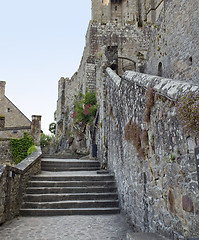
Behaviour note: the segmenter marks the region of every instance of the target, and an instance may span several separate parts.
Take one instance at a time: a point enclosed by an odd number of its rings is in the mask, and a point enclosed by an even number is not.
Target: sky
[[[0,81],[6,81],[6,96],[31,120],[31,115],[42,115],[42,129],[45,134],[50,134],[48,127],[50,123],[54,121],[54,113],[56,109],[58,90],[58,80],[62,77],[71,77],[78,69],[85,44],[85,37],[91,15],[91,0],[78,0],[76,1],[62,0],[0,0]]]

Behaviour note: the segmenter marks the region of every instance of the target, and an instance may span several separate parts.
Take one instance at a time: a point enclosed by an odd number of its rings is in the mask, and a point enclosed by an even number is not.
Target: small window
[[[115,11],[117,11],[117,6],[115,6]]]
[[[0,116],[0,128],[4,128],[5,126],[5,116]]]
[[[13,130],[13,133],[17,134],[15,133],[19,132],[17,130]]]
[[[162,62],[159,62],[158,67],[158,76],[162,77]]]
[[[9,107],[7,110],[9,113],[11,111]]]
[[[189,57],[189,65],[192,65],[193,60],[192,57]]]

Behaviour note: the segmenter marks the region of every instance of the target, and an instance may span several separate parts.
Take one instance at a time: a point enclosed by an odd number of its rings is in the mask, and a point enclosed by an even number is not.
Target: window
[[[5,126],[5,116],[0,116],[0,128],[4,128]]]
[[[115,6],[115,11],[117,11],[117,6]]]
[[[158,76],[162,77],[162,62],[159,62],[158,67]]]
[[[9,113],[11,111],[9,107],[7,110]]]

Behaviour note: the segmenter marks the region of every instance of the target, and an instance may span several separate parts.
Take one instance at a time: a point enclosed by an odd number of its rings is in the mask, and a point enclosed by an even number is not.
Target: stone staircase
[[[24,198],[24,201],[20,213],[23,216],[46,216],[69,215],[81,215],[104,214],[115,214],[120,212],[117,191],[115,184],[114,177],[112,174],[100,173],[100,166],[99,162],[93,160],[69,159],[58,159],[42,158],[42,170],[41,174],[32,177],[28,184]]]

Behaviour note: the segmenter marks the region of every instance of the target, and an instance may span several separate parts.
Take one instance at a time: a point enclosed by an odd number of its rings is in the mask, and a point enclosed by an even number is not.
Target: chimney
[[[4,98],[5,94],[5,88],[6,82],[4,81],[0,81],[0,100]]]
[[[36,146],[40,146],[40,142],[41,126],[41,116],[39,115],[32,115],[31,133],[32,136],[35,144]]]

